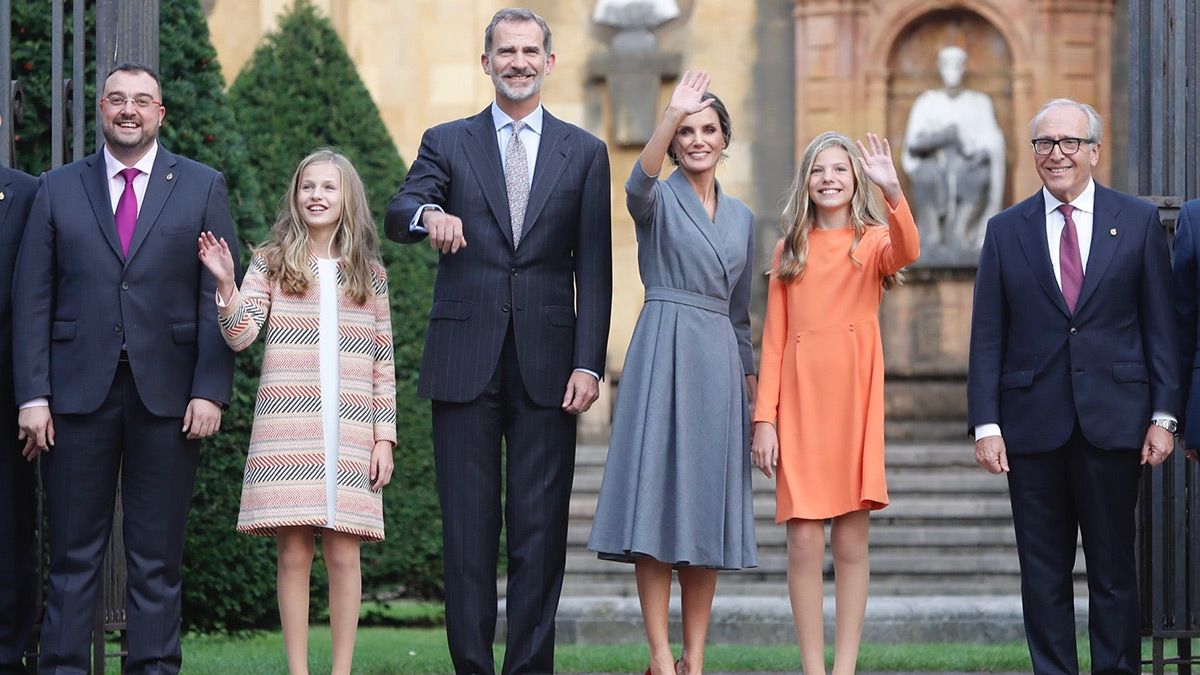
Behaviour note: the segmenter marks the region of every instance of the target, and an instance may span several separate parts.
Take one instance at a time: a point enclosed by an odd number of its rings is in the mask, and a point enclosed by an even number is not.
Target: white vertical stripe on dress
[[[320,378],[323,435],[325,455],[327,527],[332,528],[335,523],[338,449],[339,439],[339,359],[337,259],[318,258],[320,298],[319,334]]]

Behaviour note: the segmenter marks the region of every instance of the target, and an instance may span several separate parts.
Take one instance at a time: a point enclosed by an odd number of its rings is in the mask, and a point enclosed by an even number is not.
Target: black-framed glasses
[[[1087,143],[1091,143],[1090,139],[1074,138],[1051,139],[1045,138],[1039,138],[1031,141],[1034,152],[1039,155],[1048,155],[1052,153],[1055,146],[1058,146],[1063,155],[1072,155],[1078,152],[1082,144]]]
[[[132,97],[127,97],[121,94],[114,93],[101,98],[101,101],[115,108],[123,108],[127,102],[133,103],[135,107],[142,109],[146,109],[154,105],[161,105],[160,101],[154,100],[151,96],[143,94]]]

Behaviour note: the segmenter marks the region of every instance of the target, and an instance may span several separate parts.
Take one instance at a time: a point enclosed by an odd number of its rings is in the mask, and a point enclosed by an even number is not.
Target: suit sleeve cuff
[[[422,214],[427,210],[436,210],[440,212],[444,212],[443,208],[435,204],[424,204],[417,210],[409,224],[409,231],[415,233],[428,234],[428,230],[421,223]]]

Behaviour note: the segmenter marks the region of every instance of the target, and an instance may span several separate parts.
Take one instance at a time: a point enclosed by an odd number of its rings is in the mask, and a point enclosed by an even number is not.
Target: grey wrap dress
[[[644,556],[677,566],[691,565],[719,569],[740,569],[757,566],[753,519],[749,445],[750,420],[744,375],[754,373],[749,314],[753,268],[753,215],[743,203],[723,192],[718,183],[715,218],[710,220],[698,196],[679,170],[662,182],[646,175],[637,162],[626,185],[628,208],[636,224],[639,270],[647,294],[628,351],[617,394],[610,445],[589,545],[603,559],[630,562]]]

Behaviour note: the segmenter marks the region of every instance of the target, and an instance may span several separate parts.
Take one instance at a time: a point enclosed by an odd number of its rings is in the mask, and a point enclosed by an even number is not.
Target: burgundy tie
[[[115,224],[123,255],[128,256],[129,251],[136,225],[138,210],[137,200],[133,185],[134,178],[142,172],[136,168],[126,168],[118,173],[125,181],[125,187],[119,199],[114,216]]]
[[[1072,216],[1075,207],[1069,204],[1062,204],[1057,208],[1062,213],[1065,222],[1061,237],[1059,254],[1060,258],[1061,287],[1064,298],[1069,309],[1073,315],[1082,285],[1084,276],[1076,226]]]

